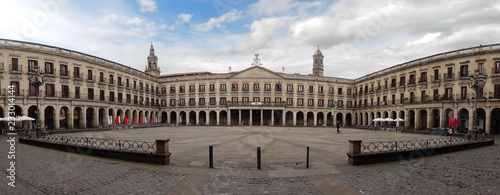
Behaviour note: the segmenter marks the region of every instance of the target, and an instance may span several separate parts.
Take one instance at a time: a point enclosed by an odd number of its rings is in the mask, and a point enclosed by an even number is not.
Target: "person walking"
[[[375,122],[374,126],[374,130],[376,133],[377,129],[377,124]]]
[[[339,131],[340,127],[340,123],[341,122],[337,121],[337,134],[341,133],[340,129]]]

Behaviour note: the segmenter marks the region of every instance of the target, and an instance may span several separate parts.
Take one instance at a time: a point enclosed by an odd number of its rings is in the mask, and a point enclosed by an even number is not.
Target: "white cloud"
[[[414,46],[418,46],[418,45],[427,43],[431,42],[440,36],[441,36],[441,33],[439,32],[435,33],[428,33],[424,36],[418,40],[411,42],[407,45]]]
[[[137,0],[140,6],[140,11],[143,12],[157,12],[157,9],[156,2],[152,0]]]
[[[235,9],[231,11],[227,13],[226,13],[218,18],[211,18],[205,23],[194,25],[193,26],[193,27],[195,30],[204,32],[212,30],[214,28],[224,28],[224,23],[233,22],[239,19],[241,15],[242,12]]]
[[[318,1],[312,2],[300,2],[292,0],[261,0],[251,5],[249,11],[248,10],[249,15],[260,16],[273,16],[290,15],[290,13],[297,15],[305,15],[308,9],[321,6],[322,2]]]
[[[192,17],[192,15],[190,14],[180,14],[178,15],[179,23],[185,23],[190,22],[190,21]]]

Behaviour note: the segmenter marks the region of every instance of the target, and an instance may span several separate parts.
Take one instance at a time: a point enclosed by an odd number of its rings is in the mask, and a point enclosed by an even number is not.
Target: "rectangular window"
[[[342,88],[338,88],[338,95],[341,95],[339,96],[343,95],[343,93]]]
[[[253,102],[260,102],[260,98],[258,97],[254,97],[253,100]]]
[[[333,107],[334,103],[333,102],[335,101],[331,100],[328,100],[328,105],[329,107]],[[361,100],[360,99],[360,101],[361,101]]]
[[[293,98],[287,98],[287,105],[289,106],[293,106]]]
[[[175,94],[175,87],[170,87],[170,94]]]
[[[401,104],[405,103],[404,100],[405,102],[404,97],[404,93],[401,93],[400,96],[400,102]]]
[[[245,91],[249,91],[249,84],[247,83],[243,83],[242,90]]]
[[[413,102],[414,96],[414,92],[410,92],[410,102],[412,102],[413,104],[414,100]]]
[[[318,92],[319,94],[323,94],[323,86],[318,86]]]
[[[314,106],[314,99],[308,99],[308,106]]]
[[[461,99],[467,99],[467,87],[463,86],[462,88],[461,86]]]
[[[68,72],[67,65],[65,65],[61,64],[60,67],[60,75],[63,76],[68,76]]]
[[[495,84],[494,87],[494,97],[492,98],[499,99],[500,99],[500,84]]]
[[[293,92],[293,85],[289,85],[291,84],[287,85],[287,92],[291,92],[289,93]]]
[[[134,104],[138,105],[136,104],[138,104],[138,99],[137,95],[134,95]]]
[[[185,86],[179,86],[179,93],[183,94],[184,92],[185,94]]]
[[[269,104],[270,102],[270,97],[264,97],[264,102],[265,104]]]
[[[249,102],[249,98],[248,97],[244,97],[243,96],[242,101],[244,104],[248,104]]]
[[[210,92],[215,92],[215,84],[210,84],[209,87]]]
[[[225,92],[226,90],[226,84],[220,84],[220,91],[221,91]]]
[[[80,99],[80,87],[79,86],[75,86],[75,99]]]
[[[280,82],[278,82],[275,86],[275,91],[281,91],[282,86]]]
[[[238,103],[238,97],[232,97],[232,103]]]
[[[413,74],[412,73],[409,77],[409,83],[407,84],[415,84],[415,75]]]
[[[176,100],[174,99],[170,99],[170,106],[176,106]]]
[[[139,90],[141,90],[142,92],[143,88],[143,83],[141,81],[139,84]]]
[[[204,106],[205,104],[205,98],[199,98],[199,104],[200,106]]]
[[[425,99],[426,91],[421,91],[421,102],[425,102]]]
[[[318,102],[318,107],[324,107],[324,100],[323,99],[319,99]]]
[[[20,93],[19,82],[17,81],[11,81],[10,83],[13,87],[14,85],[14,94],[15,96],[19,96],[20,95],[19,91]]]
[[[400,82],[399,86],[404,86],[405,84],[405,77],[403,76],[404,77],[400,77]]]
[[[88,69],[88,80],[93,80],[93,73],[91,69]]]
[[[313,94],[314,92],[314,86],[309,86],[308,94],[309,92],[309,94]]]
[[[343,100],[338,100],[337,105],[337,107],[342,108],[343,108]]]
[[[105,94],[104,90],[100,90],[99,99],[101,101],[105,101],[105,95],[104,92]]]
[[[118,103],[122,103],[123,101],[123,94],[122,93],[118,93]]]
[[[46,97],[54,97],[55,95],[55,89],[54,84],[45,84],[46,86]]]
[[[276,97],[275,99],[275,103],[281,103],[281,98],[280,97]]]
[[[89,100],[93,100],[94,98],[94,90],[91,88],[89,88],[88,91],[88,98]]]
[[[34,86],[32,85],[30,85],[29,92],[29,96],[36,96],[36,90]]]
[[[460,77],[467,77],[468,75],[468,65],[464,65],[460,66],[460,74],[459,72]]]
[[[80,73],[80,68],[78,67],[74,67],[74,78],[81,78]]]
[[[303,93],[304,89],[303,90],[303,85],[298,85],[298,91],[299,93]]]
[[[129,104],[131,103],[131,96],[132,95],[128,94],[126,96],[126,103]]]
[[[352,101],[347,101],[347,108],[352,108]]]
[[[195,106],[196,102],[195,104],[195,98],[190,98],[189,101],[189,106]]]
[[[380,99],[380,97],[377,97],[377,100],[376,105],[379,106],[380,104],[379,105]]]
[[[397,87],[396,86],[396,79],[395,78],[391,80],[391,88]]]
[[[351,95],[351,89],[347,89],[347,95]]]
[[[426,72],[421,72],[420,78],[419,82],[427,82],[427,76]]]
[[[205,92],[205,85],[199,85],[199,92]]]
[[[28,72],[36,72],[38,69],[38,62],[35,60],[28,60]]]
[[[329,87],[329,92],[327,93],[331,94],[334,94],[334,87]]]
[[[374,101],[373,98],[370,98],[371,102],[370,100],[370,106],[373,106],[374,105]]]
[[[11,70],[14,71],[19,71],[18,59],[16,58],[12,58],[12,65]]]
[[[453,68],[452,67],[448,67],[447,71],[447,75],[445,77],[448,79],[452,79],[453,77]]]
[[[54,74],[54,66],[52,62],[45,62],[45,73],[48,74]]]
[[[149,92],[149,85],[147,84],[145,84],[145,91],[148,92]],[[142,88],[142,87],[141,86],[141,88]]]
[[[432,79],[435,81],[439,80],[439,69],[435,69],[434,71],[434,75]]]
[[[265,84],[264,87],[265,87],[265,91],[271,91],[271,84]]]
[[[137,89],[137,85],[135,84],[137,84],[135,80],[133,83],[133,89]]]
[[[179,99],[179,106],[185,106],[185,100],[186,99],[183,98]]]
[[[395,95],[392,95],[392,103],[394,106],[395,102]]]
[[[492,74],[500,74],[500,61],[496,61],[494,67],[494,73]]]
[[[62,98],[69,98],[69,86],[67,85],[63,85],[61,86],[62,90]]]
[[[303,106],[303,98],[298,98],[297,102],[297,106]]]
[[[119,76],[117,80],[118,83],[116,83],[120,86],[122,86],[122,77]]]
[[[478,63],[479,76],[480,75],[485,75],[484,63]]]
[[[438,96],[439,93],[439,89],[434,89],[433,92],[433,100],[438,100],[437,94]]]
[[[210,105],[216,105],[216,98],[215,97],[211,97],[210,100]]]
[[[130,87],[129,83],[130,85],[129,80],[129,79],[126,79],[126,86],[127,88]]]
[[[237,83],[233,83],[232,86],[232,91],[238,91],[238,84]]]
[[[253,86],[253,91],[259,91],[259,84],[257,83],[256,82]]]
[[[114,77],[111,73],[109,76],[109,82],[110,84],[114,84]],[[102,72],[100,74],[100,82],[104,82],[104,76]]]
[[[109,102],[114,102],[115,95],[113,91],[112,93],[110,90],[109,95]],[[102,94],[104,94],[104,90],[102,90]]]
[[[452,88],[445,88],[445,96],[443,96],[447,99],[452,99]]]
[[[220,105],[227,105],[226,97],[221,97],[220,100]]]
[[[387,105],[388,104],[387,100],[387,96],[383,96],[382,102],[382,106]]]

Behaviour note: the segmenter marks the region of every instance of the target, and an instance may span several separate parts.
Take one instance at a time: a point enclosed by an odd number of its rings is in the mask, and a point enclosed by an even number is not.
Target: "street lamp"
[[[468,78],[469,80],[469,87],[473,89],[475,92],[475,102],[474,106],[473,125],[473,131],[472,131],[475,135],[476,140],[477,138],[477,130],[478,132],[476,120],[477,116],[477,107],[478,95],[478,91],[484,87],[486,80],[486,76],[484,75],[479,75],[479,69],[475,69],[477,70],[474,70],[474,74],[469,76]]]
[[[39,93],[39,87],[43,85],[44,83],[44,72],[40,72],[38,66],[37,66],[33,69],[35,69],[35,73],[34,73],[28,78],[30,83],[30,86],[32,86],[35,88],[36,92],[36,107],[37,119],[35,129],[36,133],[36,137],[39,138],[41,133],[41,127],[39,109],[38,99]]]

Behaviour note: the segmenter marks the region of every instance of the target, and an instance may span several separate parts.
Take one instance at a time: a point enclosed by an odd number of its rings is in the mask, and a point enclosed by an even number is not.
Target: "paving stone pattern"
[[[321,194],[314,185],[309,182],[305,177],[254,177],[251,178],[247,177],[221,176],[218,176],[214,178],[214,179],[206,189],[204,194]]]
[[[185,173],[175,173],[164,171],[156,171],[140,168],[136,168],[118,164],[108,163],[105,161],[99,161],[87,158],[83,158],[77,154],[67,153],[24,145],[17,143],[16,148],[16,188],[7,187],[6,170],[9,162],[7,158],[0,158],[0,167],[3,173],[0,180],[0,194],[98,194],[106,192],[106,194],[165,194],[174,187],[180,181],[188,175]],[[1,136],[0,147],[3,154],[7,155],[7,137]]]
[[[482,149],[478,149],[458,155],[434,159],[427,161],[423,159],[418,162],[411,163],[380,169],[376,169],[365,171],[341,173],[333,175],[363,194],[450,194],[500,194],[500,147],[496,146],[492,146]]]

